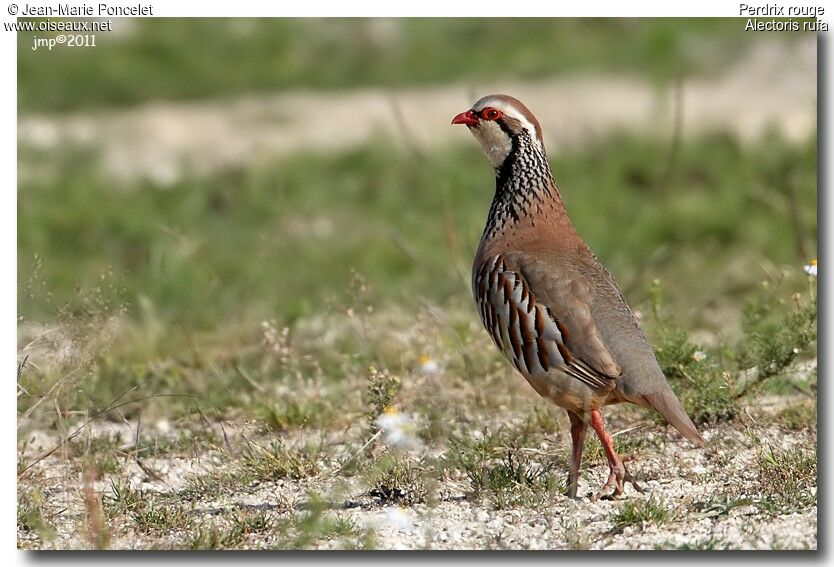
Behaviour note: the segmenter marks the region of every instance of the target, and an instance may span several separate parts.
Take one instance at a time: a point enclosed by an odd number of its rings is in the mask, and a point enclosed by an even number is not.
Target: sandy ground
[[[61,115],[21,115],[18,122],[20,148],[51,152],[71,147],[99,153],[104,174],[118,183],[145,177],[165,186],[188,174],[207,174],[219,169],[244,166],[306,150],[322,151],[343,149],[366,143],[392,143],[402,149],[419,149],[468,140],[466,131],[449,127],[450,117],[467,108],[477,97],[494,92],[510,93],[524,101],[540,119],[551,155],[621,131],[671,137],[678,99],[684,136],[716,130],[737,134],[741,140],[753,140],[772,127],[794,141],[807,138],[816,129],[816,40],[811,35],[793,44],[762,41],[743,58],[720,74],[683,81],[679,98],[673,88],[662,89],[634,76],[579,74],[526,82],[512,81],[473,85],[453,85],[407,90],[362,89],[330,92],[289,91],[269,96],[249,96],[223,101],[199,102],[154,102],[130,109]],[[44,170],[41,158],[29,163],[23,160],[20,176],[35,175]]]
[[[687,546],[726,549],[815,549],[817,544],[817,505],[788,513],[769,513],[757,505],[762,497],[756,481],[756,459],[762,450],[782,451],[797,447],[812,448],[816,443],[816,431],[789,432],[777,426],[760,424],[755,411],[743,419],[703,429],[708,444],[705,449],[694,448],[670,429],[652,425],[629,434],[646,438],[630,467],[642,480],[647,493],[641,495],[627,485],[624,499],[592,501],[588,496],[603,483],[608,467],[600,463],[584,469],[577,501],[556,495],[550,504],[540,508],[520,507],[498,510],[485,498],[473,497],[465,476],[441,478],[436,488],[436,503],[419,503],[407,508],[380,503],[357,478],[331,474],[337,464],[323,461],[321,472],[311,478],[260,482],[224,492],[221,498],[198,499],[186,506],[195,523],[187,532],[172,530],[152,534],[129,523],[111,523],[111,548],[182,548],[200,527],[228,525],[229,518],[242,511],[263,511],[276,519],[304,509],[307,490],[314,490],[330,498],[330,509],[374,532],[375,547],[383,549],[649,549]],[[18,530],[19,547],[70,549],[85,548],[83,480],[77,461],[63,459],[60,451],[39,463],[24,485],[38,487],[48,498],[45,508],[57,534],[49,543],[39,542],[33,532]],[[180,495],[193,475],[211,475],[228,466],[230,457],[215,450],[195,456],[180,455],[146,459],[140,464],[128,459],[118,478],[126,478],[131,486],[151,494]],[[669,511],[669,519],[658,523],[647,522],[621,527],[615,526],[615,517],[625,501],[637,503],[650,498]],[[129,447],[136,423],[96,423],[90,430],[92,437],[121,436]],[[284,441],[301,444],[315,438],[338,446],[341,434],[299,431],[284,436]],[[251,426],[226,423],[225,428],[231,448],[242,446],[244,438],[253,440]],[[33,430],[24,454],[34,455],[55,443],[51,435]],[[568,444],[566,430],[555,437],[534,448],[544,454],[562,454]],[[255,549],[276,545],[274,533],[253,534],[237,547]],[[145,429],[145,435],[169,436],[178,433],[166,421]],[[113,491],[109,476],[93,482],[93,490],[107,498]],[[761,403],[762,408],[781,406],[792,400],[782,397]],[[318,548],[340,547],[338,539],[316,542]],[[729,507],[726,503],[746,497],[751,502]]]

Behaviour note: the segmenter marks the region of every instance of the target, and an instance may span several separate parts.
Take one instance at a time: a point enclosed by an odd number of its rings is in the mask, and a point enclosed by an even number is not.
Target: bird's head
[[[544,146],[539,122],[527,108],[519,100],[507,95],[489,95],[477,101],[470,109],[455,116],[451,124],[465,124],[481,144],[484,152],[494,168],[498,169],[518,145],[519,138],[525,133],[529,135],[529,141],[539,146],[540,151],[544,154]]]

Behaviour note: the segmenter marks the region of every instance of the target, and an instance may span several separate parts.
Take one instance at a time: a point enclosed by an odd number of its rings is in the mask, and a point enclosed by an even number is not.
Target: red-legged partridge
[[[690,441],[700,446],[705,443],[668,384],[647,341],[616,282],[583,241],[569,219],[546,157],[540,123],[522,103],[507,95],[489,95],[477,101],[471,109],[454,117],[452,124],[465,124],[481,145],[496,174],[496,190],[473,266],[472,283],[474,298],[483,323],[500,350],[539,394],[568,411],[573,446],[567,496],[576,497],[585,433],[589,423],[602,442],[611,472],[595,499],[613,489],[612,497],[622,495],[625,481],[640,489],[614,449],[611,436],[606,432],[600,410],[604,406],[625,401],[655,409]]]

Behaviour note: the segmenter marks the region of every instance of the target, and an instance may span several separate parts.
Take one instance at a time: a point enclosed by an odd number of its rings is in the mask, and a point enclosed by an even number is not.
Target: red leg
[[[593,500],[596,500],[612,487],[614,487],[614,491],[610,496],[615,497],[620,496],[624,490],[624,482],[630,482],[638,492],[643,492],[643,489],[639,486],[631,475],[626,469],[622,460],[616,452],[613,445],[613,440],[609,434],[605,431],[604,422],[598,409],[591,412],[591,424],[598,436],[601,442],[609,464],[610,470],[609,478],[597,494],[594,495]]]
[[[577,491],[584,444],[585,435],[587,428],[587,424],[578,416],[572,412],[568,412],[571,423],[572,457],[568,478],[568,487],[566,495],[571,498],[576,498]]]

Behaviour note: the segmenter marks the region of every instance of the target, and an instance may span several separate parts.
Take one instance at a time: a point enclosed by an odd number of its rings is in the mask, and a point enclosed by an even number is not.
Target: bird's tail
[[[649,394],[644,394],[643,398],[654,408],[673,426],[683,435],[694,444],[698,446],[703,446],[705,441],[698,431],[673,392],[669,389],[667,391]]]

